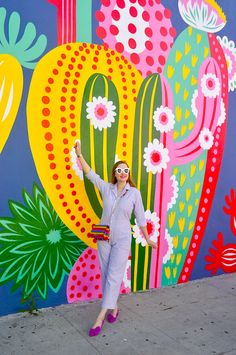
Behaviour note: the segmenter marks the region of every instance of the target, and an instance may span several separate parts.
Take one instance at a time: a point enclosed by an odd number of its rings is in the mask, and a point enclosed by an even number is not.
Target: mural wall
[[[95,241],[88,238],[92,225],[99,222],[102,210],[101,196],[89,181],[85,179],[73,148],[76,140],[80,140],[84,157],[95,171],[106,181],[110,180],[111,168],[116,160],[125,159],[131,167],[133,178],[142,194],[149,236],[157,243],[157,250],[148,247],[133,217],[132,222],[133,237],[130,254],[120,292],[126,293],[172,285],[218,274],[236,271],[236,165],[235,144],[236,122],[235,117],[236,59],[234,15],[236,8],[234,0],[137,0],[40,0],[8,1],[0,0],[0,300],[0,315],[17,312],[25,301],[34,299],[38,308],[101,298],[101,278]]]

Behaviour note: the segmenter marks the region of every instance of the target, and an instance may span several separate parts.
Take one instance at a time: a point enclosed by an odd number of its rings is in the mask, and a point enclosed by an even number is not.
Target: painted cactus
[[[189,278],[205,229],[215,189],[220,168],[225,136],[226,117],[228,101],[227,67],[223,51],[215,36],[211,33],[206,33],[210,25],[210,32],[214,32],[223,26],[225,19],[221,11],[215,4],[207,5],[202,1],[194,2],[190,1],[179,1],[180,13],[185,21],[188,12],[192,16],[191,21],[192,26],[200,27],[198,19],[193,17],[198,13],[202,16],[204,12],[210,16],[202,19],[201,25],[202,31],[193,27],[189,27],[180,34],[176,40],[167,61],[164,72],[170,84],[173,94],[175,105],[174,109],[176,121],[173,134],[173,143],[171,149],[174,153],[171,158],[172,172],[176,177],[180,190],[176,204],[168,211],[167,220],[167,226],[173,238],[174,250],[170,260],[164,266],[161,270],[161,259],[159,259],[159,269],[157,285],[164,285],[179,282],[186,282]]]
[[[132,290],[144,289],[188,280],[205,228],[219,172],[224,142],[227,107],[227,69],[224,55],[220,45],[213,33],[206,33],[204,22],[201,30],[189,27],[180,34],[169,53],[162,75],[152,74],[143,81],[139,72],[125,57],[106,45],[100,45],[81,43],[71,43],[54,49],[43,58],[37,67],[32,80],[28,101],[28,123],[31,147],[40,178],[57,212],[70,229],[91,247],[96,246],[86,237],[92,223],[96,223],[101,213],[101,202],[99,194],[86,182],[77,178],[81,173],[72,148],[76,139],[80,139],[83,146],[87,146],[84,153],[94,169],[107,180],[109,168],[108,163],[112,165],[117,154],[118,158],[125,158],[131,166],[135,178],[143,196],[150,235],[157,241],[157,250],[151,251],[149,247],[141,248],[136,241],[142,241],[139,229],[134,225],[134,238],[132,242]],[[111,127],[98,125],[98,117],[103,115],[105,107],[110,114],[108,119]],[[102,8],[97,14],[98,22],[104,22],[107,9]],[[194,4],[189,0],[183,2],[187,9]],[[218,25],[212,17],[211,29]],[[219,12],[218,8],[212,6],[214,14]],[[107,7],[109,2],[103,1],[101,5]],[[198,0],[199,10],[204,2]],[[149,17],[143,8],[142,16]],[[126,149],[131,141],[133,149]],[[168,24],[169,33],[175,33]],[[114,139],[108,142],[109,133]],[[118,10],[111,6],[110,11]],[[147,70],[143,75],[151,74]],[[33,119],[37,113],[38,120]]]

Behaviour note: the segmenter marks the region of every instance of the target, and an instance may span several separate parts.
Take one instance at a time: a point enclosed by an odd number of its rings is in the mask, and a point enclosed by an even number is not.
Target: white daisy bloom
[[[159,235],[159,230],[160,226],[159,221],[160,220],[156,213],[157,212],[152,212],[148,209],[145,213],[146,220],[147,226],[147,231],[149,236],[152,241],[156,243]],[[136,218],[135,220],[135,224],[133,228],[133,236],[136,240],[136,244],[141,244],[144,248],[147,244],[146,240],[140,228],[137,224]]]
[[[83,172],[82,167],[77,157],[75,150],[75,148],[73,147],[70,153],[72,165],[72,168],[75,172],[78,177],[82,180],[84,179],[83,176]],[[75,143],[78,142],[80,143],[80,141],[78,138],[75,142]]]
[[[221,107],[221,112],[219,117],[218,119],[217,126],[220,126],[225,122],[226,118],[226,111],[224,102],[222,98],[221,99],[221,104],[220,109]]]
[[[222,36],[224,37],[217,36],[217,40],[218,40],[224,52],[225,57],[228,71],[228,76],[229,86],[228,90],[233,92],[236,88],[236,47],[234,41],[228,39],[227,36]]]
[[[170,161],[168,149],[163,147],[165,146],[161,143],[160,143],[158,139],[154,139],[154,141],[153,142],[149,142],[147,147],[144,148],[144,156],[143,154],[144,160],[144,166],[146,166],[146,170],[147,172],[151,172],[154,174],[163,172],[162,171],[162,170],[167,168],[167,163]]]
[[[131,290],[131,260],[130,257],[127,261],[124,275],[123,280],[123,281],[125,288],[130,288]]]
[[[210,74],[204,74],[202,78],[201,79],[201,88],[204,96],[207,97],[211,98],[215,98],[219,95],[220,91],[220,82],[216,75],[212,73],[208,73]]]
[[[92,102],[87,102],[86,107],[87,105],[86,113],[87,111],[87,119],[90,119],[95,129],[97,129],[97,128],[101,131],[105,128],[111,127],[111,124],[116,121],[115,120],[116,112],[115,113],[116,107],[112,101],[108,101],[107,97],[103,97],[99,96],[98,98],[94,97],[93,96]]]
[[[209,150],[212,146],[214,141],[214,138],[212,132],[207,128],[203,128],[200,133],[199,137],[199,141],[201,148],[205,150]]]
[[[196,106],[196,101],[198,97],[198,90],[196,89],[193,94],[191,102],[191,106],[192,112],[193,113],[196,118],[198,114],[197,104]]]
[[[167,210],[171,209],[175,204],[178,197],[179,188],[178,186],[178,182],[175,175],[173,175],[170,177],[172,192],[172,194],[170,202],[168,202],[167,206]]]
[[[175,117],[171,109],[167,107],[161,106],[159,107],[157,107],[155,111],[153,116],[154,124],[155,128],[162,133],[166,133],[170,131],[174,128],[175,121]]]
[[[169,261],[171,256],[173,253],[173,239],[168,232],[167,228],[165,231],[165,240],[167,244],[167,250],[163,258],[163,263],[166,264],[168,260]]]

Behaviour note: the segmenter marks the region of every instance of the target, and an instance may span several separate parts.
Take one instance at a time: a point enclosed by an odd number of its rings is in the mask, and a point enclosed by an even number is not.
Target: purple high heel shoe
[[[111,314],[113,313],[109,313],[107,316],[107,321],[110,323],[114,323],[117,319],[119,314],[119,310],[118,308],[117,313],[115,317]]]
[[[95,328],[90,328],[89,332],[89,336],[92,337],[99,335],[100,331],[101,332],[104,322],[104,321],[103,319],[101,326],[99,326]]]

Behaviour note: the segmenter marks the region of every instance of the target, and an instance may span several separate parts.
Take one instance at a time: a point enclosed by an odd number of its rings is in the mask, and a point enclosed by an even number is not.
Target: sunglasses
[[[130,170],[129,168],[123,168],[125,169],[120,168],[116,168],[115,171],[115,172],[119,174],[123,173],[128,174]]]

